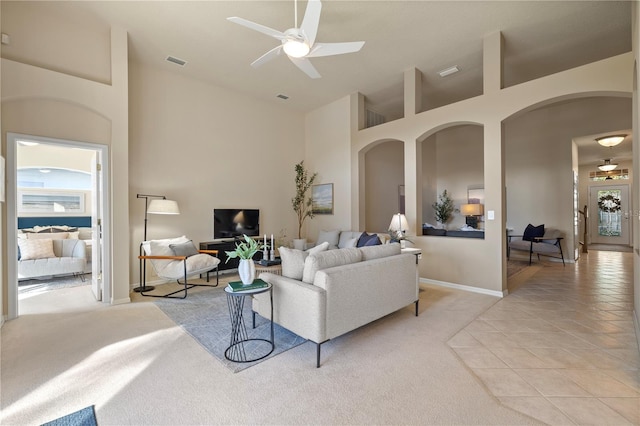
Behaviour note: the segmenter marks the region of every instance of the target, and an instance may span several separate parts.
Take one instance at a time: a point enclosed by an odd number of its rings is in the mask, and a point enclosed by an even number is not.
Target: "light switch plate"
[[[487,219],[490,220],[494,220],[495,218],[495,211],[491,210],[487,211]]]

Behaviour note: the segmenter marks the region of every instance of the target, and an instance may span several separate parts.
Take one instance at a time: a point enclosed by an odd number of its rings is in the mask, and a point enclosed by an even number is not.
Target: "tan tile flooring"
[[[589,250],[575,265],[542,261],[534,274],[451,339],[448,344],[491,393],[505,405],[549,424],[612,425],[640,424],[640,355],[633,324],[633,253]]]

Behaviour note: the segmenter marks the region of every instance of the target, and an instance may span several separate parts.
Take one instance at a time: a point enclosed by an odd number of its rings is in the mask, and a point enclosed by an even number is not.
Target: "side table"
[[[278,275],[282,275],[282,265],[280,264],[273,265],[269,266],[265,266],[258,264],[260,263],[255,262],[256,275],[258,275],[263,272],[267,272],[272,273]]]
[[[272,285],[268,283],[268,287],[261,288],[253,290],[239,291],[233,291],[229,286],[225,287],[231,323],[231,333],[230,344],[224,354],[226,359],[235,362],[244,363],[256,361],[264,358],[271,354],[275,348],[274,339],[273,310],[273,298]],[[269,291],[271,308],[270,327],[270,340],[259,338],[249,338],[246,329],[243,310],[245,298],[257,294],[263,293]],[[260,347],[266,345],[266,350]],[[260,343],[266,341],[267,345]],[[257,278],[256,281],[262,281]]]

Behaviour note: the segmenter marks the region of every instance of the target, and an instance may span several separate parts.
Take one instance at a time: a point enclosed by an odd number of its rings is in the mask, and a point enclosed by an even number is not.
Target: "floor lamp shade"
[[[172,200],[160,199],[154,199],[150,201],[148,209],[148,213],[153,214],[162,214],[175,215],[180,214],[179,208],[177,202]]]

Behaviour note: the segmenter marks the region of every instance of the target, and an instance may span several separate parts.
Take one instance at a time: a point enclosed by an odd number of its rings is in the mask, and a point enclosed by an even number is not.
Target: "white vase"
[[[238,270],[239,275],[241,280],[244,285],[252,284],[255,278],[256,273],[254,261],[251,259],[240,259]]]
[[[304,238],[302,239],[293,239],[293,248],[296,249],[301,250],[305,250],[306,246],[306,239]]]

